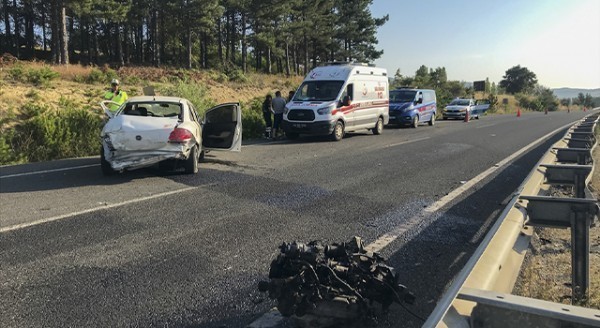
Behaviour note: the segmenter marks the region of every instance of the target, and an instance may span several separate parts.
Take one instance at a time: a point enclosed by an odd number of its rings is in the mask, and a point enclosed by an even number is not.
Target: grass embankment
[[[158,95],[177,96],[189,99],[201,113],[211,106],[226,102],[242,102],[243,138],[259,137],[264,129],[260,104],[266,94],[279,90],[285,95],[300,84],[302,77],[298,76],[289,77],[252,73],[245,75],[239,71],[232,71],[228,75],[222,72],[156,68],[150,67],[127,67],[119,69],[85,67],[78,65],[54,66],[33,62],[0,62],[0,165],[92,155],[99,153],[99,135],[103,114],[98,104],[113,78],[118,78],[124,91],[130,96],[142,95],[144,86],[152,86]]]
[[[514,294],[538,299],[567,304],[571,304],[571,233],[570,229],[536,228],[536,232],[532,241],[531,249],[514,292]],[[600,309],[600,222],[590,229],[590,279],[589,298],[586,307]],[[597,146],[593,153],[595,168],[591,182],[591,188],[597,199],[600,194],[600,171],[597,166],[600,161],[600,150]],[[600,137],[600,126],[595,131],[596,137]]]

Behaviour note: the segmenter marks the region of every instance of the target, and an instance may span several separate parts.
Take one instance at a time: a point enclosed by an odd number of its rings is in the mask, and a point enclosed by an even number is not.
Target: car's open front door
[[[205,150],[218,150],[241,151],[242,130],[241,107],[239,103],[227,103],[216,106],[210,109],[205,113],[202,126],[202,143]]]

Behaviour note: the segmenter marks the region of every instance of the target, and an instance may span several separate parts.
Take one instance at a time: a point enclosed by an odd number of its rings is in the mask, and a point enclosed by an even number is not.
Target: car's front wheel
[[[331,135],[331,139],[334,141],[339,141],[343,138],[344,134],[344,125],[342,121],[337,121],[335,125],[334,129]]]
[[[419,123],[419,119],[418,115],[415,115],[413,118],[411,126],[413,128],[417,128]]]
[[[199,162],[198,153],[198,146],[194,146],[190,151],[190,153],[188,157],[185,161],[184,167],[186,175],[187,174],[194,174],[198,172],[198,160]]]
[[[372,131],[374,135],[378,135],[382,134],[383,130],[383,119],[380,117],[379,117],[375,127],[372,130]]]
[[[429,126],[434,126],[435,124],[435,114],[432,114],[432,115],[429,122],[428,121]]]

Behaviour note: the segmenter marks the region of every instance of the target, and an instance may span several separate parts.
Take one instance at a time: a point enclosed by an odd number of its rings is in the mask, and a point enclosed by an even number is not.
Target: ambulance
[[[308,74],[290,102],[285,106],[283,127],[288,138],[294,139],[301,135],[326,135],[335,141],[341,140],[346,132],[351,132],[363,130],[371,130],[376,136],[382,133],[384,125],[388,124],[389,118],[389,101],[388,78],[386,69],[360,63],[337,62],[315,68]]]

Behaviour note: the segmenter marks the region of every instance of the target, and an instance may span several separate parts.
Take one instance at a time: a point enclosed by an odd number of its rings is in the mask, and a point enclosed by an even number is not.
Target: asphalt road
[[[461,269],[509,198],[542,155],[566,130],[561,131],[483,180],[432,215],[415,222],[407,221],[437,200],[537,139],[586,115],[582,112],[561,113],[528,113],[519,118],[512,116],[487,116],[471,122],[441,121],[433,127],[405,128],[386,128],[381,136],[364,133],[351,134],[339,143],[313,138],[276,142],[251,141],[245,144],[241,153],[209,152],[197,175],[163,173],[154,167],[103,178],[96,157],[0,168],[0,321],[3,327],[129,326],[210,327],[244,327],[275,305],[257,290],[258,281],[266,279],[270,262],[282,241],[306,241],[343,242],[358,234],[369,243],[403,223],[408,226],[405,232],[381,251],[400,275],[400,281],[417,295],[417,303],[407,307],[421,317],[426,318],[455,274]],[[423,323],[395,304],[387,317],[381,319],[377,326],[418,327]]]

